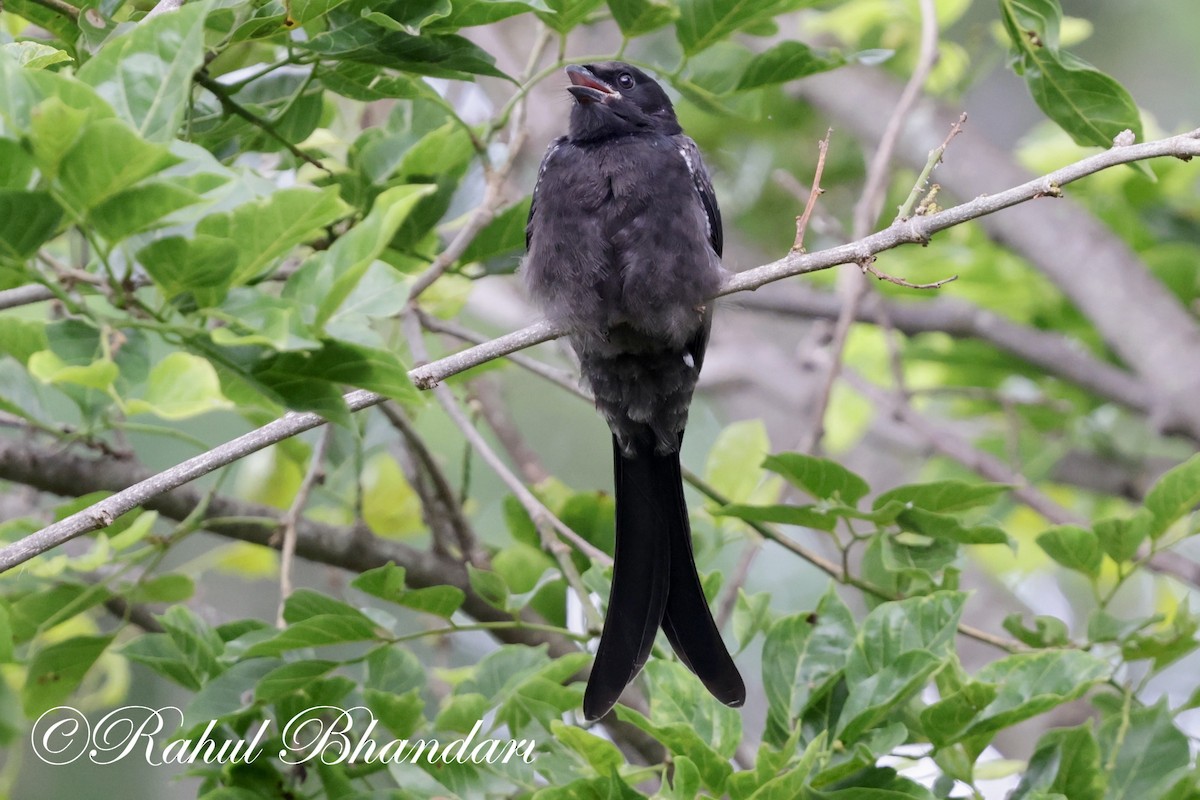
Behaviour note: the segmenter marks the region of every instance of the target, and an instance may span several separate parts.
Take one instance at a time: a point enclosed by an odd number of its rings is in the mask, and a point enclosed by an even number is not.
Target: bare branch
[[[820,184],[827,155],[832,128],[828,128],[825,136],[818,144],[818,158],[810,191],[802,214],[796,218],[796,235],[790,252],[799,253],[805,252],[803,244],[809,221],[819,198],[824,192]]]
[[[13,308],[53,299],[57,296],[52,291],[42,284],[31,284],[0,291],[0,310]]]
[[[769,283],[847,263],[853,263],[901,244],[927,241],[932,234],[1034,198],[1052,185],[1061,186],[1112,166],[1158,157],[1200,156],[1200,129],[1153,142],[1119,147],[1092,156],[1011,189],[932,214],[897,223],[860,240],[809,254],[789,254],[774,262],[731,276],[718,292],[718,296],[756,289]],[[0,550],[0,573],[81,534],[108,526],[114,518],[152,498],[270,445],[325,423],[317,414],[294,412],[149,478]],[[545,320],[409,371],[409,377],[418,388],[429,389],[443,379],[493,359],[566,334],[566,327]],[[351,412],[379,404],[385,397],[359,389],[344,396]]]

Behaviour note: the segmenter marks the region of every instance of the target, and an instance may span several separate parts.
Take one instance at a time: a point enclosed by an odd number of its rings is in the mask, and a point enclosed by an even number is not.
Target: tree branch
[[[1200,155],[1200,130],[1144,144],[1116,147],[1000,193],[984,196],[947,210],[898,222],[858,241],[810,254],[791,253],[772,263],[730,276],[717,296],[752,290],[779,280],[861,260],[901,244],[926,242],[934,233],[1038,197],[1045,197],[1050,190],[1113,166],[1156,157],[1191,157]],[[270,445],[325,423],[317,414],[294,412],[146,479],[0,550],[0,573],[81,534],[105,527],[116,517],[152,498]],[[566,334],[566,327],[545,320],[409,371],[409,377],[418,388],[429,389],[443,379],[493,359]],[[344,395],[351,412],[376,405],[386,399],[376,393],[359,390]],[[1200,436],[1200,405],[1191,404],[1196,417],[1195,429]],[[1200,345],[1194,351],[1200,359]]]

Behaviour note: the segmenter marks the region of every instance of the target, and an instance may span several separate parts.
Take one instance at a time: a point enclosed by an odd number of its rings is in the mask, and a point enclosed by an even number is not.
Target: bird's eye
[[[632,75],[626,72],[627,73],[622,73],[618,76],[617,81],[618,85],[623,89],[630,89],[634,87],[635,81]]]

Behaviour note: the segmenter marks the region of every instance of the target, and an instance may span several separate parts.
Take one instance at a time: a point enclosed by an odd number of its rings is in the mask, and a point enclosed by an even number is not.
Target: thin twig
[[[803,244],[809,220],[820,196],[824,191],[820,184],[827,155],[832,128],[828,128],[825,136],[818,144],[818,158],[814,173],[812,185],[802,214],[796,218],[796,235],[790,252],[801,253],[805,252]]]
[[[80,15],[80,10],[76,7],[62,0],[32,0],[37,4],[49,9],[73,21],[77,22]]]
[[[467,222],[428,268],[415,279],[408,296],[408,305],[412,306],[420,295],[449,269],[461,256],[482,229],[494,220],[504,196],[504,183],[511,172],[527,140],[528,129],[525,123],[526,100],[522,95],[514,107],[507,150],[504,161],[497,167],[489,168],[485,162],[486,180],[483,198]],[[519,81],[524,82],[534,69],[551,38],[548,31],[544,28],[536,42],[526,67]],[[489,130],[488,139],[495,132]]]
[[[292,574],[296,549],[297,533],[297,524],[315,486],[324,478],[324,462],[334,431],[333,426],[325,426],[312,453],[309,465],[295,496],[287,511],[280,521],[281,548],[280,565],[280,599],[277,617],[277,628],[285,628],[284,610],[287,599],[293,591]]]
[[[842,566],[784,535],[773,525],[755,521],[745,521],[749,526],[765,539],[776,543],[813,565],[836,581],[853,587],[884,600],[900,599],[883,589],[853,575],[844,570]],[[973,626],[960,623],[957,628],[960,634],[1009,652],[1015,652],[1027,649],[1019,642],[989,633]],[[712,501],[720,505],[728,505],[731,501],[704,480],[689,470],[683,469],[684,479]]]
[[[1034,486],[1023,476],[1015,472],[997,457],[977,448],[970,442],[952,431],[917,412],[903,397],[890,393],[870,382],[849,367],[845,372],[845,378],[856,390],[881,408],[891,413],[895,419],[922,436],[936,451],[957,461],[987,479],[1011,485],[1013,495],[1054,524],[1088,525],[1085,519],[1063,507]]]
[[[932,69],[937,57],[938,27],[934,0],[919,0],[921,19],[921,35],[918,56],[913,72],[888,120],[878,146],[867,169],[863,192],[855,206],[851,236],[855,238],[865,237],[878,218],[884,199],[892,159],[904,125]],[[806,437],[798,445],[803,452],[818,453],[825,430],[824,418],[842,366],[848,336],[869,287],[862,273],[845,272],[840,277],[838,289],[846,299],[829,343],[828,368],[810,418]],[[874,259],[873,255],[856,261],[865,271]]]
[[[941,161],[952,140],[961,132],[967,121],[968,115],[964,111],[952,126],[946,138],[940,146],[930,151],[927,162],[918,176],[908,197],[898,210],[896,220],[901,221],[910,217],[917,202],[923,193],[933,170]]]
[[[738,562],[718,604],[718,611],[715,617],[715,621],[719,629],[724,629],[732,617],[738,597],[739,592],[744,586],[750,574],[750,568],[762,549],[762,540],[755,539],[746,543],[739,558]]]
[[[858,264],[864,273],[869,273],[879,279],[907,288],[921,290],[936,289],[959,278],[957,274],[931,283],[916,284],[883,272],[874,266],[874,257]]]
[[[1112,148],[1010,189],[985,196],[927,216],[913,217],[859,240],[813,253],[789,254],[776,261],[729,276],[716,296],[751,290],[784,279],[858,261],[876,253],[908,243],[925,243],[935,233],[1044,195],[1048,186],[1062,186],[1116,165],[1160,157],[1188,158],[1200,156],[1200,129],[1152,142]],[[317,413],[292,413],[157,474],[41,530],[0,549],[0,573],[81,534],[104,528],[116,517],[152,498],[277,442],[326,423]],[[566,326],[544,320],[411,370],[407,375],[417,388],[428,389],[446,378],[486,362],[568,333]],[[383,403],[386,397],[358,389],[343,396],[351,412]]]
[[[482,417],[492,430],[512,461],[516,464],[524,480],[531,484],[538,484],[550,477],[550,473],[546,470],[537,453],[523,438],[502,397],[496,384],[485,377],[472,380],[469,387],[472,403],[478,406]]]
[[[598,610],[591,602],[590,596],[573,561],[570,549],[559,540],[556,534],[571,533],[573,543],[585,543],[595,553],[603,554],[572,531],[537,498],[509,468],[471,423],[451,390],[445,386],[437,386],[431,390],[439,404],[473,449],[509,489],[528,513],[548,553],[558,562],[564,578],[576,593],[591,626],[599,630],[603,622]],[[404,325],[410,348],[416,359],[428,358],[423,341],[423,330],[416,315],[404,315]]]
[[[321,161],[306,153],[281,134],[272,122],[253,113],[235,101],[226,87],[216,80],[203,73],[197,73],[194,77],[195,81],[215,96],[225,111],[241,118],[264,131],[273,139],[282,145],[294,156],[314,166],[333,177],[333,173]]]
[[[463,515],[462,509],[444,472],[403,411],[393,402],[382,404],[381,409],[391,424],[402,434],[409,449],[419,462],[421,467],[433,482],[438,502],[444,507],[446,516],[457,541],[461,555],[477,567],[483,567],[487,562],[486,555],[479,546],[473,531]],[[431,526],[436,532],[436,526]]]

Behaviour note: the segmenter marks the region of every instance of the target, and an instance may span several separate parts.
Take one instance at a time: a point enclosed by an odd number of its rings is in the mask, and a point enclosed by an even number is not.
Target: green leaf
[[[900,486],[882,493],[873,502],[873,509],[881,509],[893,501],[930,512],[951,513],[991,504],[1012,487],[1004,484],[972,483],[955,480],[946,480],[935,482]]]
[[[290,279],[285,295],[310,303],[316,308],[314,326],[321,328],[345,300],[371,264],[380,256],[397,230],[421,198],[434,192],[436,187],[421,184],[397,186],[380,194],[367,217],[338,239],[329,250],[312,259]]]
[[[389,694],[402,694],[412,690],[419,690],[424,688],[426,684],[425,668],[411,651],[386,644],[370,652],[367,658],[367,676],[363,686]]]
[[[479,262],[523,250],[525,245],[525,228],[530,208],[530,198],[526,198],[497,213],[491,222],[481,230],[467,247],[459,260],[463,263]]]
[[[412,736],[425,721],[425,703],[418,689],[413,689],[402,694],[395,694],[368,688],[363,690],[363,697],[372,713],[398,738],[407,738]]]
[[[125,594],[130,603],[179,603],[193,596],[196,584],[188,576],[176,573],[169,573],[155,576],[132,587]],[[151,523],[157,515],[153,512],[146,512],[135,524],[130,526],[128,532],[135,533],[144,530],[148,533],[149,525],[140,524],[143,517]],[[114,536],[114,550],[116,545]]]
[[[129,33],[105,43],[98,54],[86,62],[77,72],[78,79],[94,87],[97,93],[111,104],[114,110],[144,138],[151,141],[164,142],[171,140],[182,124],[184,112],[189,102],[193,74],[203,65],[204,21],[210,3],[197,2],[141,22]]]
[[[686,55],[693,55],[728,37],[736,31],[746,29],[771,20],[781,13],[814,4],[810,0],[680,0],[680,17],[676,23],[677,37]]]
[[[162,146],[144,141],[124,123],[115,119],[101,119],[86,126],[77,141],[63,157],[59,171],[59,179],[64,197],[79,216],[141,180],[179,161]]]
[[[22,262],[38,250],[40,246],[54,235],[63,215],[63,210],[48,192],[0,189],[0,259]]]
[[[47,384],[72,384],[103,391],[111,387],[119,375],[119,367],[112,361],[105,358],[98,359],[86,365],[74,365],[66,363],[53,350],[45,350],[32,354],[29,358],[27,365],[30,375]]]
[[[264,198],[243,204],[229,212],[209,215],[200,221],[196,229],[197,234],[213,236],[231,241],[238,249],[231,280],[234,285],[243,284],[265,272],[268,267],[301,243],[318,238],[327,226],[345,215],[347,207],[339,198],[336,187],[328,187],[319,191],[303,188],[289,188],[273,192]]]
[[[211,411],[233,408],[233,404],[222,394],[218,375],[210,362],[197,356],[179,351],[168,355],[153,366],[146,381],[146,389],[140,398],[129,399],[125,406],[128,414],[151,413],[168,420],[181,420]]]
[[[920,691],[944,662],[927,650],[910,650],[902,654],[877,671],[851,682],[848,695],[838,720],[837,738],[845,742],[853,742]]]
[[[465,599],[465,593],[457,587],[444,585],[412,589],[405,588],[405,569],[390,563],[363,573],[351,583],[354,587],[374,596],[409,608],[449,619],[461,606]]]
[[[952,652],[954,637],[966,597],[965,593],[941,591],[929,595],[884,603],[872,610],[860,628],[853,653],[847,663],[847,680],[851,686],[884,668],[904,653],[915,650],[924,650],[939,656],[947,655]]]
[[[1055,617],[1040,615],[1034,617],[1034,629],[1024,627],[1020,614],[1010,614],[1003,620],[1002,627],[1020,641],[1031,647],[1042,648],[1067,646],[1069,642],[1069,630],[1063,621]]]
[[[489,604],[499,609],[506,610],[509,593],[509,589],[503,578],[496,573],[479,569],[468,563],[467,566],[469,582],[473,590]]]
[[[1050,529],[1037,536],[1036,542],[1053,560],[1065,567],[1082,573],[1092,578],[1097,578],[1100,573],[1103,557],[1096,534],[1090,530],[1071,525],[1061,525]]]
[[[10,355],[22,364],[28,361],[30,356],[49,347],[46,335],[46,323],[29,319],[20,319],[16,317],[0,317],[0,353]]]
[[[830,460],[792,452],[767,457],[763,464],[765,468],[784,476],[789,482],[818,499],[839,499],[851,507],[869,492],[869,486],[861,477]]]
[[[277,658],[249,658],[233,665],[211,680],[193,697],[184,710],[185,728],[203,727],[211,721],[233,716],[249,708],[255,700],[255,687],[269,675],[283,665]]]
[[[567,33],[579,25],[601,4],[602,0],[546,0],[546,4],[553,13],[538,13],[538,17],[549,26],[559,33]]]
[[[998,689],[995,699],[988,704],[959,738],[977,737],[1004,729],[1082,696],[1094,685],[1110,676],[1111,668],[1107,662],[1082,651],[1066,650],[1015,654],[986,665],[975,676],[978,681],[994,684]]]
[[[1148,533],[1153,538],[1158,538],[1176,521],[1192,511],[1200,502],[1200,454],[1196,454],[1186,461],[1163,474],[1150,489],[1145,498],[1145,506],[1153,516]]]
[[[1105,519],[1094,523],[1094,531],[1101,547],[1114,561],[1119,562],[1132,560],[1136,555],[1140,546],[1149,534],[1153,521],[1152,514],[1145,509],[1140,509],[1133,517],[1128,519]]]
[[[1165,796],[1165,789],[1178,781],[1177,770],[1186,769],[1191,762],[1187,737],[1176,727],[1165,698],[1149,708],[1137,708],[1109,716],[1100,726],[1098,733],[1101,763],[1110,765],[1106,800],[1139,800]]]
[[[66,62],[74,60],[67,52],[41,43],[30,41],[8,42],[0,46],[0,51],[12,58],[21,66],[26,69],[44,69],[55,64]]]
[[[790,40],[785,41],[754,57],[749,63],[740,77],[736,89],[741,91],[787,82],[834,69],[846,63],[844,57],[837,53],[821,53],[800,42]]]
[[[28,718],[35,719],[48,710],[62,704],[79,685],[91,667],[114,639],[110,636],[77,636],[41,648],[30,659],[21,693],[23,711]]]
[[[1056,794],[1075,800],[1103,800],[1107,781],[1100,760],[1100,749],[1090,725],[1049,730],[1041,736],[1017,787],[1011,796],[1011,800],[1032,800],[1037,797]]]
[[[355,61],[418,75],[464,80],[470,80],[473,75],[486,75],[502,78],[508,78],[494,66],[494,57],[470,41],[458,35],[446,34],[423,34],[419,36],[397,31],[389,31],[367,20],[360,19],[320,34],[299,45],[325,57],[341,61]]]
[[[453,30],[459,28],[490,24],[509,17],[533,11],[551,11],[543,0],[469,0],[465,2],[461,0],[453,3],[451,13],[447,18],[435,23],[435,27]]]
[[[904,529],[937,539],[942,539],[964,544],[1005,544],[1015,550],[1016,542],[1000,528],[988,525],[966,527],[954,517],[943,514],[929,512],[919,508],[911,508],[900,513],[895,520]]]
[[[733,632],[740,649],[744,649],[756,635],[771,626],[770,593],[762,592],[749,595],[739,586],[731,621]]]
[[[1077,144],[1110,147],[1115,136],[1124,130],[1131,130],[1140,142],[1143,136],[1140,115],[1132,97],[1119,83],[1070,53],[1059,50],[1059,28],[1062,12],[1057,0],[1001,0],[1002,17],[1015,57],[1015,67],[1024,77],[1034,99],[1043,112],[1069,134]]]
[[[422,398],[410,381],[406,369],[396,356],[390,352],[334,340],[326,340],[317,351],[290,351],[273,354],[255,368],[254,375],[287,398],[291,406],[294,398],[302,398],[314,381],[325,381],[336,385],[347,384],[379,393],[407,404],[420,404]]]
[[[255,687],[255,700],[265,703],[272,703],[289,694],[302,691],[313,681],[324,676],[338,666],[338,662],[319,660],[305,660],[282,665],[267,672],[259,681]]]
[[[175,211],[202,201],[200,195],[177,183],[165,181],[152,181],[128,189],[104,201],[91,210],[88,218],[102,236],[112,244],[136,233],[144,231],[163,223],[163,219]]]
[[[730,424],[721,431],[708,453],[704,474],[706,480],[721,494],[733,503],[745,503],[750,501],[763,476],[762,465],[769,452],[770,443],[763,420],[745,420]]]
[[[172,637],[166,634],[145,634],[121,648],[120,654],[131,661],[141,664],[168,679],[191,691],[198,691],[202,685],[202,678],[190,664],[188,658]]]
[[[718,508],[713,512],[718,516],[732,516],[748,522],[766,522],[801,526],[829,532],[835,529],[839,517],[816,506],[771,505],[763,506],[731,504]]]
[[[665,0],[608,0],[608,5],[613,16],[625,37],[630,38],[640,36],[665,26],[678,19],[680,12],[676,5]]]
[[[191,237],[173,236],[155,241],[137,251],[137,258],[168,300],[190,292],[199,306],[206,307],[218,305],[231,285],[237,261],[237,250],[232,242],[215,236],[199,234]]]
[[[357,617],[338,614],[324,614],[308,618],[291,625],[271,638],[251,646],[246,652],[244,657],[249,658],[278,655],[296,649],[375,640],[380,637],[380,632],[373,623],[364,617]]]
[[[9,189],[24,190],[29,188],[35,165],[32,156],[17,142],[11,139],[0,138],[0,189]],[[0,219],[8,219],[1,215]]]
[[[783,617],[773,624],[764,639],[762,661],[762,680],[767,702],[767,723],[763,740],[778,747],[788,740],[794,723],[814,701],[824,695],[842,674],[855,639],[855,625],[850,611],[831,587],[822,598],[814,612]]]
[[[625,764],[625,758],[612,742],[590,733],[580,728],[565,724],[558,719],[552,720],[550,729],[555,738],[569,749],[581,756],[593,770],[600,774],[614,773]]]

